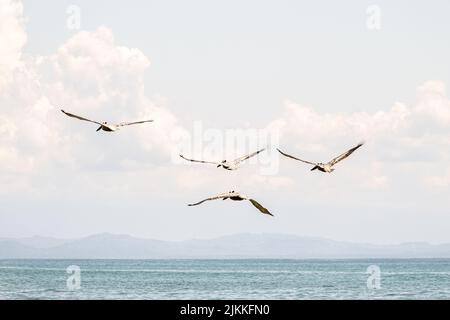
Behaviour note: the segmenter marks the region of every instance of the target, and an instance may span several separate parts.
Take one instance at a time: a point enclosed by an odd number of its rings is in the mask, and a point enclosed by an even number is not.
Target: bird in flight
[[[198,160],[189,159],[180,154],[180,157],[188,161],[193,162],[211,164],[217,165],[217,169],[221,167],[227,170],[237,170],[240,166],[241,163],[246,160],[257,155],[261,152],[265,150],[265,148],[258,151],[248,155],[229,161],[228,160],[224,160],[221,162],[212,162],[208,161]]]
[[[114,132],[125,126],[126,126],[145,123],[149,122],[153,122],[153,120],[148,120],[133,122],[126,122],[115,124],[110,123],[106,122],[99,122],[87,119],[62,110],[61,110],[64,114],[70,117],[85,121],[91,122],[99,125],[100,127],[96,130],[97,132],[101,130],[108,132]]]
[[[356,146],[350,149],[344,153],[333,159],[327,163],[316,163],[303,160],[290,155],[283,152],[281,150],[277,149],[281,154],[289,158],[309,164],[315,166],[310,170],[312,171],[316,170],[316,169],[322,172],[330,173],[334,171],[336,169],[332,168],[339,162],[347,158],[348,157],[355,151],[362,146],[363,146],[364,142],[360,143]]]
[[[196,206],[201,204],[207,201],[216,200],[220,199],[225,200],[229,199],[235,201],[243,201],[247,200],[251,202],[261,213],[272,216],[274,215],[269,212],[269,210],[265,208],[255,200],[247,197],[248,196],[243,195],[238,192],[232,191],[225,193],[212,197],[208,198],[197,203],[192,204],[188,204],[188,206]]]

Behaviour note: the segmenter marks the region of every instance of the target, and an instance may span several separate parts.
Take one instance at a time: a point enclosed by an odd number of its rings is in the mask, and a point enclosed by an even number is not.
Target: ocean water
[[[450,299],[450,259],[414,259],[412,260],[202,260],[0,260],[0,299],[278,299]],[[67,273],[67,267],[74,265],[80,268],[79,280],[68,284],[80,284],[80,288],[67,286],[67,279],[72,275]],[[379,280],[379,288],[371,281],[367,284],[369,276]],[[368,266],[380,271],[371,275],[367,273]]]

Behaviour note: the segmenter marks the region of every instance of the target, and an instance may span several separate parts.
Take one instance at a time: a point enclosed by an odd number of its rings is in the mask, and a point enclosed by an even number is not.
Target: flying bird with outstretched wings
[[[196,206],[208,201],[216,200],[220,199],[225,200],[229,199],[235,201],[244,201],[248,200],[249,201],[262,213],[267,215],[274,216],[268,210],[255,200],[248,197],[244,195],[234,191],[231,191],[226,193],[220,194],[216,196],[208,198],[196,203],[192,204],[188,204],[188,206]]]
[[[351,154],[359,148],[364,145],[363,141],[356,146],[348,150],[330,161],[326,163],[317,163],[304,160],[293,156],[283,152],[279,149],[277,149],[283,156],[308,164],[313,165],[313,167],[310,171],[318,170],[322,172],[330,173],[334,171],[335,169],[333,168],[336,164],[350,156]]]
[[[96,131],[98,132],[98,131],[102,130],[108,132],[113,132],[117,131],[121,128],[127,126],[138,124],[141,124],[149,122],[153,122],[155,120],[148,120],[132,122],[126,122],[115,124],[110,123],[106,122],[100,122],[92,120],[67,112],[63,110],[61,110],[64,114],[70,117],[80,120],[89,122],[94,123],[100,126]]]
[[[257,155],[265,150],[265,148],[245,156],[230,161],[228,160],[224,160],[221,162],[206,161],[200,160],[196,160],[187,158],[181,154],[179,156],[185,160],[192,162],[208,164],[213,164],[217,166],[217,169],[221,167],[227,170],[237,170],[244,161]]]

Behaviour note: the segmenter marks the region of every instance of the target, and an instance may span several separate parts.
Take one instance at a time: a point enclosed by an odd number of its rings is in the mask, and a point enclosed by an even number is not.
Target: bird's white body
[[[217,167],[221,167],[227,170],[232,171],[236,170],[240,168],[240,163],[236,163],[235,161],[230,161],[224,160],[222,163],[217,166]]]
[[[119,127],[117,125],[111,124],[109,124],[105,122],[101,124],[100,130],[102,130],[108,132],[114,132],[119,130]]]
[[[231,199],[229,200],[238,201],[242,201],[250,199],[248,197],[244,195],[239,193],[239,192],[232,191],[230,192],[225,194],[225,198],[224,196],[223,200]]]
[[[331,165],[327,164],[318,163],[316,167],[317,167],[316,169],[323,172],[328,173],[330,173],[334,171],[335,170]]]
[[[326,163],[319,163],[307,161],[293,156],[283,152],[279,149],[277,149],[281,154],[289,158],[306,163],[314,166],[311,170],[312,171],[317,170],[326,173],[330,173],[334,171],[334,167],[336,164],[350,156],[351,154],[362,146],[363,146],[364,142],[361,142],[356,146],[350,149],[337,157]]]
[[[233,171],[239,169],[242,162],[257,155],[261,152],[265,150],[266,149],[262,149],[258,151],[248,155],[238,158],[234,160],[223,160],[222,162],[218,162],[199,160],[190,159],[185,157],[181,154],[180,153],[180,157],[188,161],[192,162],[208,164],[213,164],[217,166],[217,168],[222,168],[226,170]]]

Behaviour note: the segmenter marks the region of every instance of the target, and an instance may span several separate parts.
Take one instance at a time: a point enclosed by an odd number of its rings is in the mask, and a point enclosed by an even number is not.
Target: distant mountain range
[[[137,238],[125,235],[116,235],[104,233],[78,239],[66,240],[42,237],[34,237],[18,239],[0,238],[0,259],[241,259],[254,259],[259,258],[272,259],[347,259],[378,258],[450,258],[450,244],[433,245],[426,243],[407,243],[395,245],[376,245],[334,241],[321,238],[304,237],[275,234],[240,234],[207,240],[191,240],[178,242],[164,241]]]

